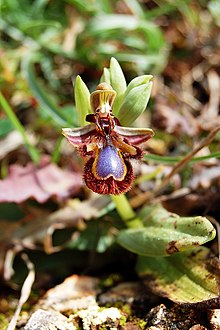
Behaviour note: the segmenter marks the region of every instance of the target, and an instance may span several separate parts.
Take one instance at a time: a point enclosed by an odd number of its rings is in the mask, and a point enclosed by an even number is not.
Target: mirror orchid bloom
[[[112,106],[116,96],[116,93],[108,83],[102,83],[97,86],[96,91],[91,94],[90,98],[91,108],[94,113],[86,115],[86,120],[91,124],[78,128],[63,128],[62,133],[73,146],[76,147],[81,156],[86,159],[83,176],[87,187],[99,194],[111,194],[116,195],[127,192],[131,188],[134,177],[133,169],[130,160],[133,159],[140,159],[143,155],[143,151],[140,146],[152,137],[154,134],[153,130],[149,128],[141,128],[123,127],[113,113]]]

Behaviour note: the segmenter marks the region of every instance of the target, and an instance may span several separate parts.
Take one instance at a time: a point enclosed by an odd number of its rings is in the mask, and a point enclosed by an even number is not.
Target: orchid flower
[[[134,177],[132,165],[129,159],[140,159],[143,155],[143,151],[142,147],[145,142],[151,138],[154,134],[153,130],[149,128],[138,128],[121,126],[119,119],[113,113],[113,106],[116,96],[116,92],[108,83],[104,82],[97,86],[96,90],[90,95],[90,102],[92,113],[86,115],[86,120],[89,124],[79,128],[63,128],[62,133],[73,146],[76,147],[80,155],[86,160],[83,173],[84,179],[86,184],[90,189],[99,194],[107,194],[118,195],[127,192],[131,188]]]

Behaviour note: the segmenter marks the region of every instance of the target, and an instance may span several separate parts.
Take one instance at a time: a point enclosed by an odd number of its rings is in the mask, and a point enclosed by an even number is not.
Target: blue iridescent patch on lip
[[[105,179],[111,176],[116,180],[123,180],[127,172],[125,164],[123,159],[115,147],[111,145],[108,145],[103,149],[99,152],[94,163],[94,175],[101,179]]]

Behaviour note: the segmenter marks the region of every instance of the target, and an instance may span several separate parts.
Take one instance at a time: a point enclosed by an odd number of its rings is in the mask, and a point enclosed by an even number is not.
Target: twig
[[[132,207],[137,207],[141,205],[145,202],[152,199],[153,198],[161,191],[161,189],[169,183],[171,178],[183,168],[193,157],[196,154],[202,149],[210,144],[220,130],[220,126],[218,126],[211,130],[211,131],[206,138],[205,138],[198,144],[196,148],[189,153],[183,158],[174,166],[172,170],[163,180],[159,186],[155,188],[153,192],[147,192],[140,195],[131,199],[131,203]]]
[[[200,151],[202,149],[210,144],[215,137],[218,132],[219,130],[220,132],[220,126],[218,126],[211,131],[207,137],[202,140],[194,150],[193,150],[177,163],[172,170],[163,180],[159,186],[154,190],[154,194],[157,194],[163,187],[169,183],[171,178],[177,173],[192,159],[194,155]]]
[[[35,272],[33,263],[31,262],[26,254],[22,254],[22,258],[26,264],[27,267],[29,272],[23,284],[19,301],[15,312],[13,318],[12,318],[8,327],[7,330],[14,330],[16,326],[17,321],[22,308],[25,302],[26,302],[30,295],[31,289],[35,279]]]

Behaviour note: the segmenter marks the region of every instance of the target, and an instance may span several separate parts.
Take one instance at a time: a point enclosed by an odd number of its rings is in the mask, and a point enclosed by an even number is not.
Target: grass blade
[[[1,105],[3,110],[8,117],[11,122],[15,128],[16,129],[18,130],[21,135],[25,145],[31,158],[34,163],[38,163],[40,159],[40,155],[38,150],[30,143],[25,131],[25,129],[18,119],[16,115],[1,92],[0,93],[0,105]]]

